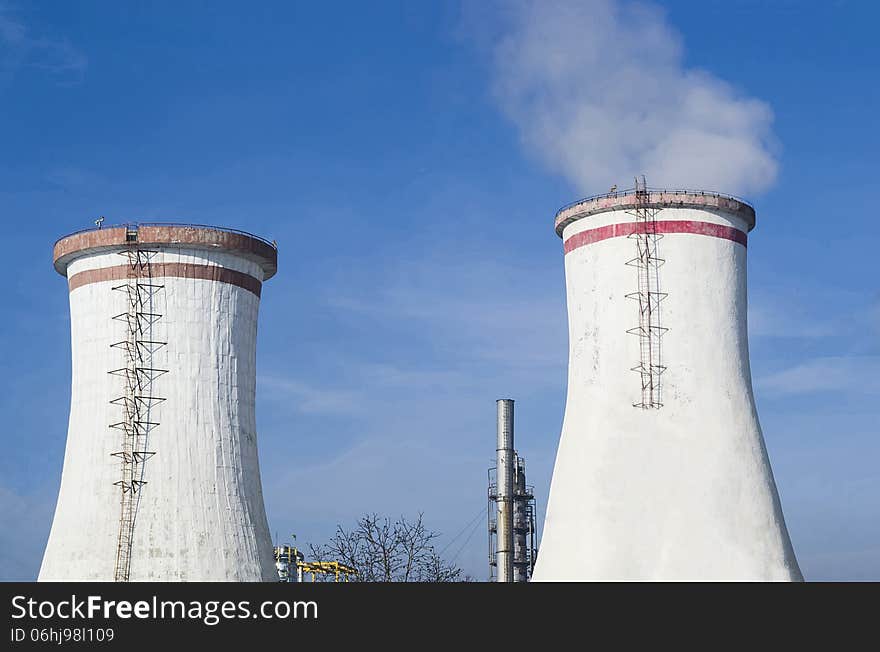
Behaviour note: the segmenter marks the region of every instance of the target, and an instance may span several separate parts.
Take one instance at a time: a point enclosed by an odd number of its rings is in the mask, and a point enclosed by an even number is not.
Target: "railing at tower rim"
[[[713,191],[682,189],[675,189],[652,187],[644,188],[644,190],[633,188],[615,191],[611,191],[582,198],[565,205],[558,210],[555,216],[557,219],[564,212],[581,204],[592,201],[601,199],[633,196],[639,193],[661,193],[671,195],[695,195],[713,197],[734,200],[755,210],[752,201],[730,194]]]
[[[124,228],[137,230],[140,227],[176,227],[205,229],[249,237],[259,241],[277,250],[277,244],[265,238],[246,231],[232,228],[222,227],[193,223],[165,222],[129,222],[81,229],[67,234],[57,239],[55,244],[65,239],[78,234],[116,228]]]

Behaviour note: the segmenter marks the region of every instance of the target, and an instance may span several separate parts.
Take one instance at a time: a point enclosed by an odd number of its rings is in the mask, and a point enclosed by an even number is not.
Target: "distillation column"
[[[513,510],[514,568],[514,576],[513,581],[519,583],[529,581],[530,573],[530,552],[529,543],[530,523],[529,506],[524,464],[517,455],[515,466],[515,473],[513,485],[515,497]]]
[[[497,493],[497,550],[496,554],[497,572],[497,582],[514,582],[514,542],[513,521],[514,495],[514,465],[515,461],[514,440],[514,401],[510,399],[500,399],[496,401],[497,409],[497,449],[496,453]]]

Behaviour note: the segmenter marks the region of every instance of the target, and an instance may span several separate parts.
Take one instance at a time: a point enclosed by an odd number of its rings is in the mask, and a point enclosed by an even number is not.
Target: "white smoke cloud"
[[[608,0],[516,0],[501,7],[503,29],[493,49],[494,94],[504,112],[515,122],[527,147],[535,152],[551,169],[564,175],[582,192],[603,192],[613,184],[630,188],[634,175],[645,173],[650,186],[706,189],[753,195],[767,189],[775,180],[778,164],[773,152],[772,111],[765,102],[738,94],[729,84],[703,71],[683,67],[681,38],[656,7]]]

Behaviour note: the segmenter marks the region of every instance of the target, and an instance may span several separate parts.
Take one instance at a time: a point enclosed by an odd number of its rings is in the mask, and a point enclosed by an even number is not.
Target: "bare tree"
[[[369,582],[444,582],[467,581],[459,567],[442,559],[433,546],[433,541],[440,535],[424,527],[422,514],[414,521],[409,521],[404,517],[392,522],[389,518],[372,513],[361,517],[353,529],[347,530],[338,524],[334,537],[325,545],[309,545],[311,555],[317,560],[335,560],[357,569],[359,574],[353,580]]]

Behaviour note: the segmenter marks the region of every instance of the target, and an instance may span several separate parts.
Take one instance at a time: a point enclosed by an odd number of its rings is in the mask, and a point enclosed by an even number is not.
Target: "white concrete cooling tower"
[[[801,580],[801,576],[788,534],[758,420],[752,389],[747,338],[746,235],[755,225],[754,208],[737,199],[714,193],[683,191],[655,191],[641,188],[590,198],[560,210],[556,218],[556,231],[564,243],[570,349],[567,402],[534,580]]]
[[[182,225],[144,225],[106,228],[72,234],[55,243],[55,269],[69,280],[72,353],[72,392],[67,444],[56,510],[39,577],[41,581],[91,580],[118,581],[277,581],[259,474],[255,421],[255,349],[261,284],[276,272],[277,252],[273,245],[251,235],[218,228]]]

